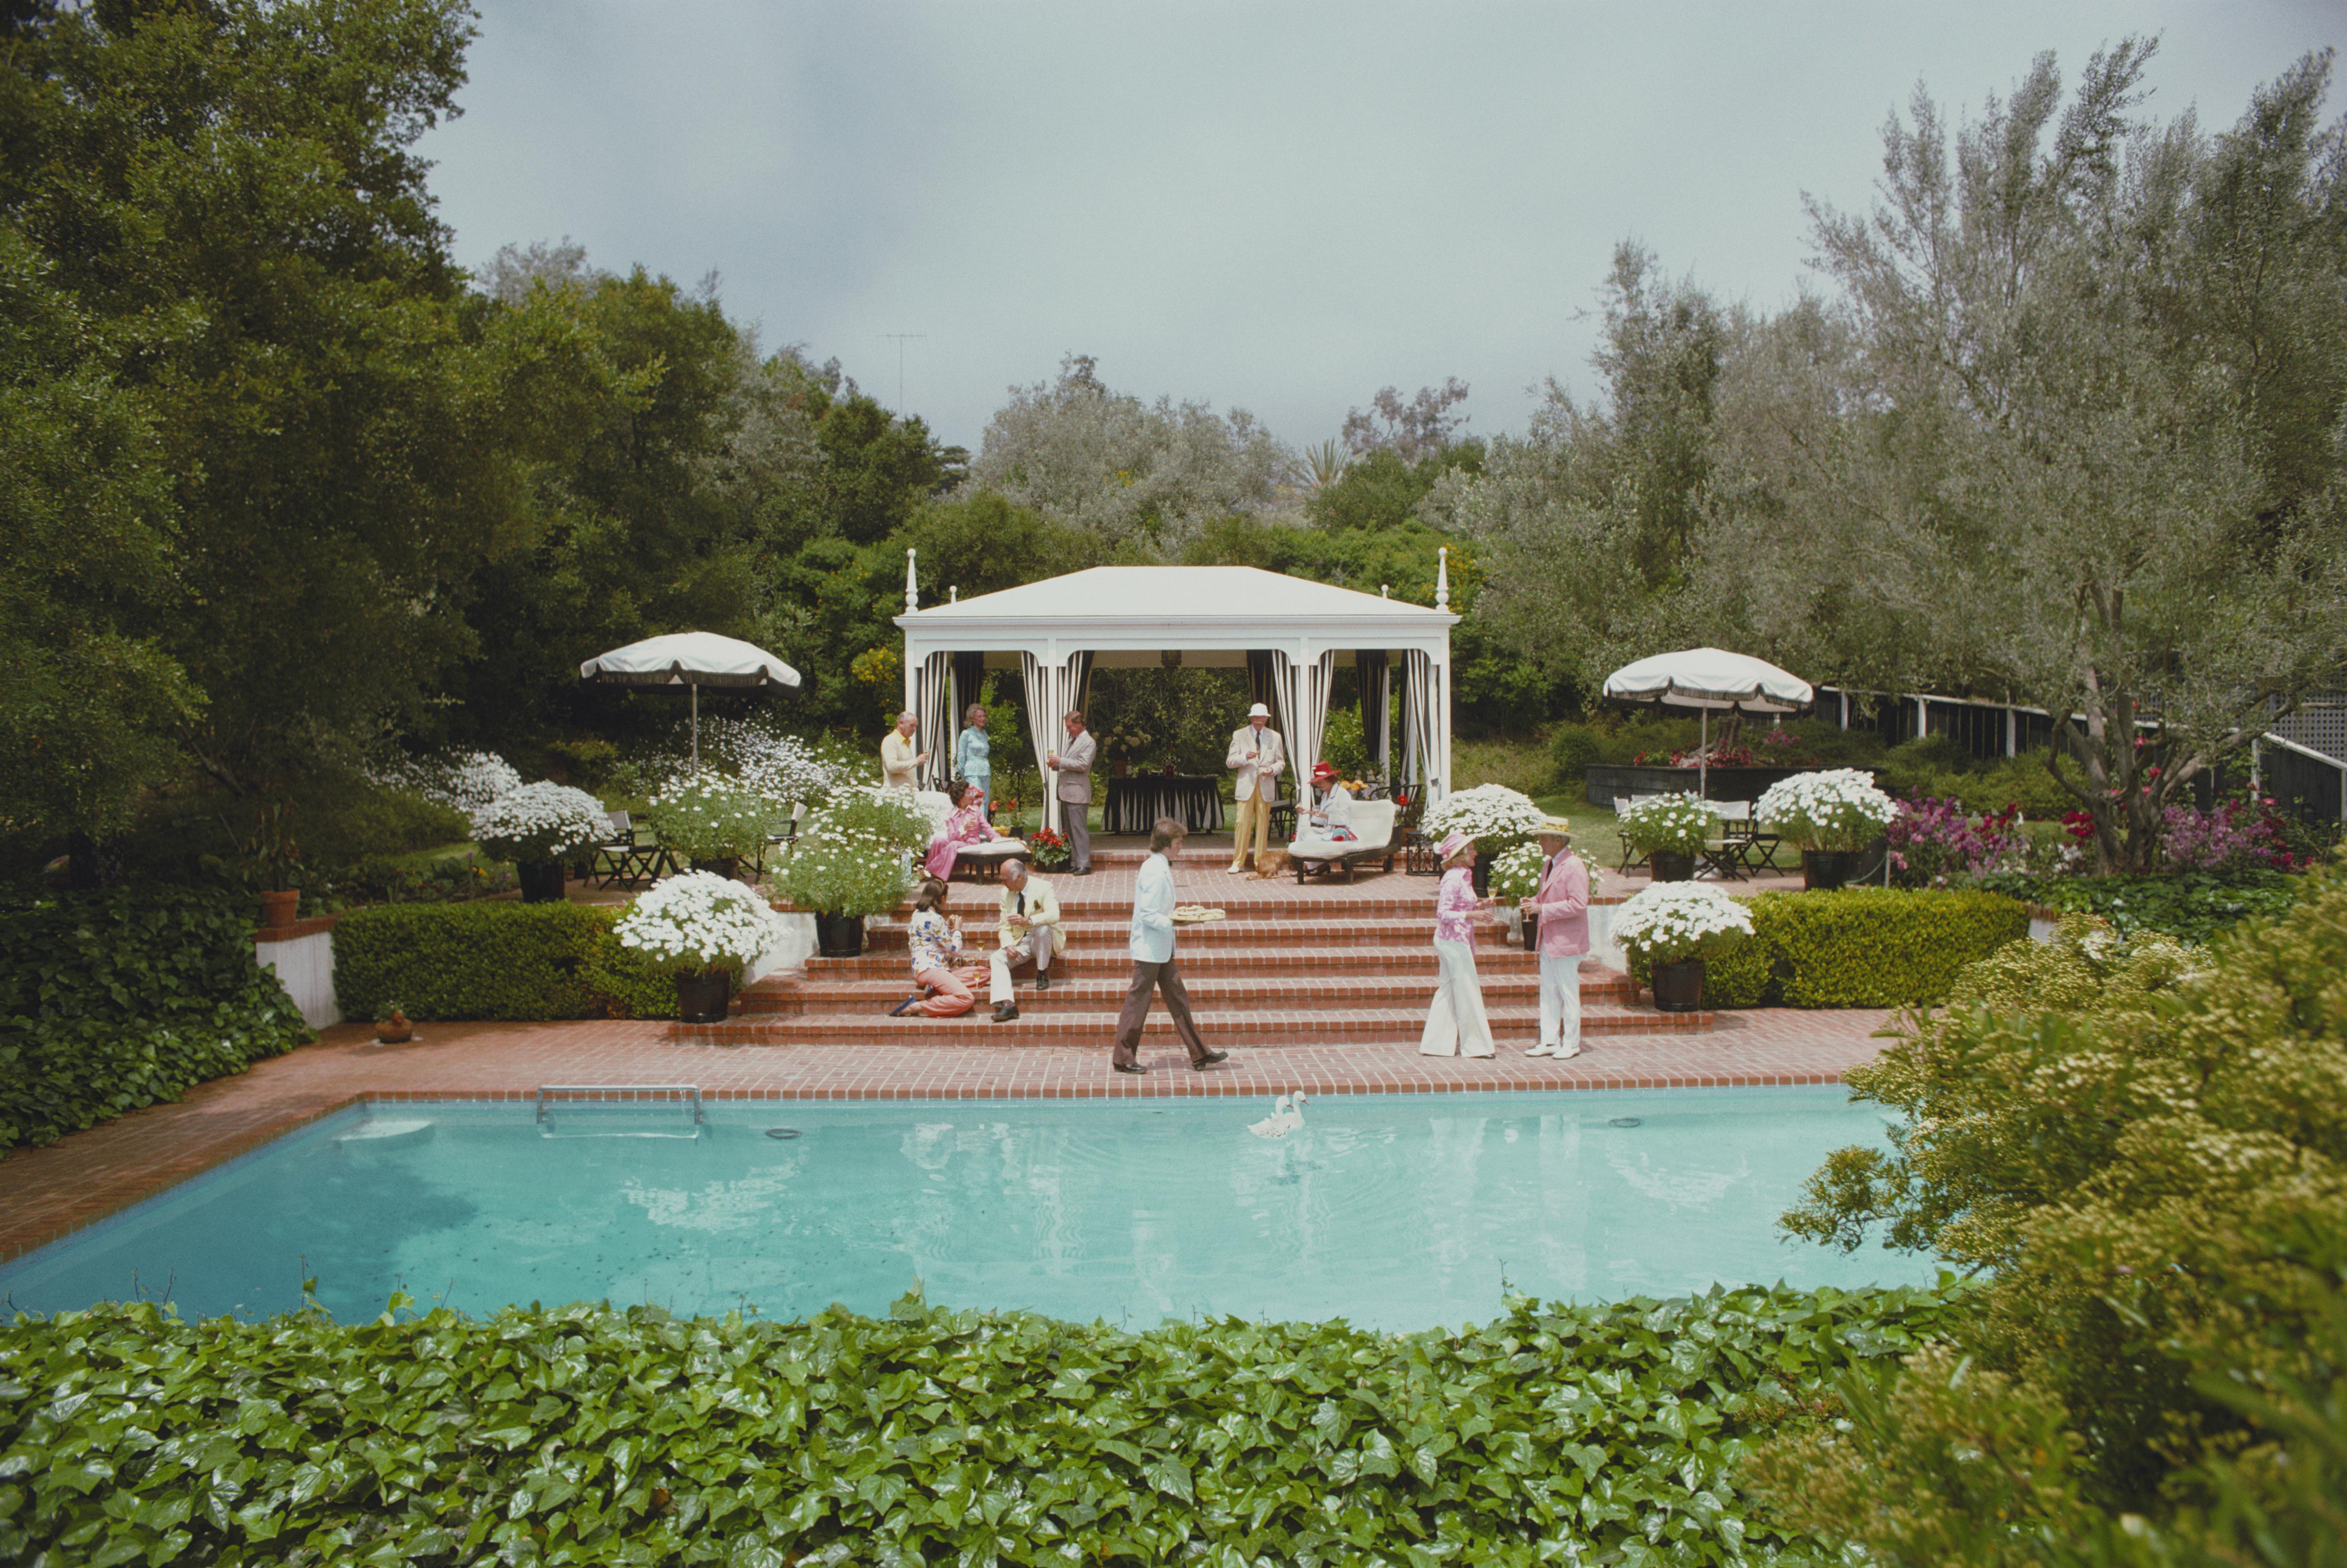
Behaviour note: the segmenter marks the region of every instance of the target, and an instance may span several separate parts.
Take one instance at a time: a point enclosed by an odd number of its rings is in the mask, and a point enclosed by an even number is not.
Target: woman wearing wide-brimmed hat
[[[1454,829],[1437,846],[1445,868],[1437,893],[1434,946],[1440,976],[1419,1048],[1422,1054],[1489,1058],[1497,1055],[1473,958],[1473,915],[1494,900],[1475,896],[1471,874],[1477,852],[1472,839]]]
[[[1314,835],[1334,842],[1358,841],[1358,835],[1350,825],[1351,795],[1342,784],[1333,764],[1325,760],[1316,763],[1311,772],[1312,801],[1305,823]]]

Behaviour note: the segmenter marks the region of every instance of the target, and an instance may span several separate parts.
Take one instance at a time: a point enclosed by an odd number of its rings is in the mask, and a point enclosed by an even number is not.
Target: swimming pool
[[[517,1302],[655,1302],[677,1312],[803,1316],[835,1302],[874,1314],[918,1283],[932,1303],[1151,1326],[1165,1317],[1337,1317],[1393,1331],[1489,1319],[1504,1288],[1582,1301],[1784,1279],[1797,1286],[1930,1283],[1931,1263],[1874,1250],[1849,1256],[1778,1239],[1774,1221],[1831,1147],[1883,1141],[1881,1113],[1821,1089],[1331,1096],[1311,1102],[1303,1131],[1281,1142],[1249,1135],[1266,1101],[712,1102],[703,1126],[683,1106],[561,1106],[540,1126],[528,1103],[379,1103],[331,1117],[97,1226],[0,1267],[0,1308],[52,1312],[106,1299],[171,1299],[186,1316],[256,1316],[300,1306],[303,1278],[340,1320],[374,1316],[395,1288],[473,1314]]]

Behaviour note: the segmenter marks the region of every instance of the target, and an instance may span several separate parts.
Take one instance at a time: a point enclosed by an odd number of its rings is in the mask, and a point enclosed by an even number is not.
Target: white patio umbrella
[[[1618,669],[1607,677],[1602,692],[1607,700],[1659,703],[1699,709],[1703,714],[1703,748],[1699,753],[1699,797],[1707,798],[1708,712],[1716,709],[1781,714],[1808,709],[1815,700],[1814,687],[1785,671],[1756,658],[1706,647],[1654,655]]]
[[[692,763],[698,768],[698,691],[703,685],[733,691],[764,689],[795,693],[803,683],[800,673],[773,654],[743,641],[701,630],[655,636],[600,655],[580,664],[580,679],[641,687],[689,687],[692,702]]]

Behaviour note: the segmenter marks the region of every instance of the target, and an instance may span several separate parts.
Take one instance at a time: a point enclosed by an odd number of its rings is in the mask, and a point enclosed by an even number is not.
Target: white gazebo
[[[1439,568],[1434,608],[1245,567],[1119,566],[1096,568],[986,595],[921,608],[914,552],[908,550],[904,615],[906,705],[918,719],[930,760],[924,782],[936,786],[951,766],[951,737],[989,669],[1016,669],[1022,675],[1037,766],[1063,739],[1060,719],[1070,708],[1083,708],[1094,668],[1168,666],[1245,669],[1254,700],[1267,702],[1288,745],[1294,775],[1286,791],[1294,799],[1320,748],[1337,657],[1349,651],[1360,674],[1365,740],[1390,778],[1422,786],[1430,803],[1448,793],[1450,747],[1450,629],[1460,619],[1448,609],[1447,551]],[[1386,732],[1387,696],[1398,687],[1402,701],[1399,744]],[[1045,790],[1047,823],[1061,825],[1055,792]],[[1229,717],[1232,730],[1245,722],[1243,709]]]

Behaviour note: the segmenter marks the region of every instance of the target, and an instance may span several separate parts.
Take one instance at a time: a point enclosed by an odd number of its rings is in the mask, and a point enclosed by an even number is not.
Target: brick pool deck
[[[401,1046],[374,1045],[370,1024],[330,1027],[316,1044],[191,1090],[182,1101],[138,1111],[45,1148],[19,1151],[0,1162],[0,1262],[98,1221],[318,1118],[367,1101],[529,1098],[539,1083],[697,1083],[707,1098],[755,1100],[1092,1098],[1180,1095],[1265,1096],[1296,1089],[1318,1094],[1755,1086],[1830,1083],[1876,1053],[1885,1011],[1764,1009],[1718,1014],[1710,1033],[1592,1039],[1583,1057],[1560,1064],[1522,1055],[1522,1041],[1504,1040],[1496,1060],[1425,1058],[1405,1044],[1287,1045],[1250,1050],[1244,1039],[1211,1041],[1233,1050],[1230,1062],[1204,1073],[1186,1071],[1177,1049],[1147,1050],[1148,1075],[1119,1075],[1110,1071],[1107,1048],[860,1044],[853,1047],[719,1047],[680,1042],[666,1021],[419,1024],[416,1040]]]

